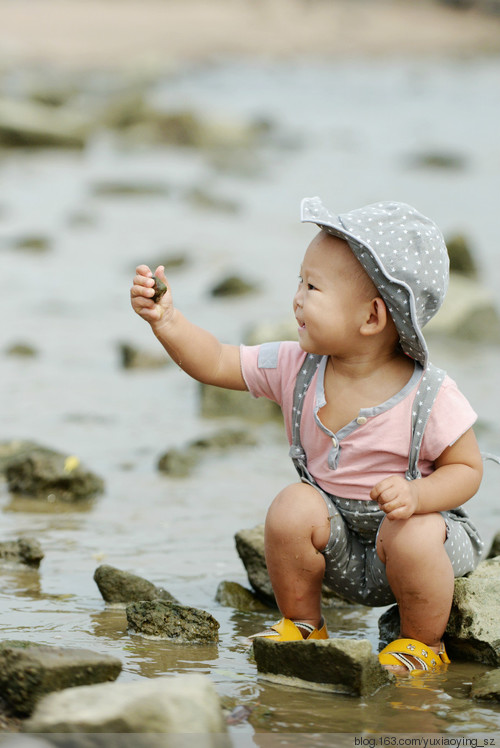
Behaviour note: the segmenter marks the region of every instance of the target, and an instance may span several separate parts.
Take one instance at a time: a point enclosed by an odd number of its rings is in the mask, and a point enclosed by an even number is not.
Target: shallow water
[[[39,571],[2,566],[0,637],[68,646],[82,646],[117,655],[123,661],[123,680],[194,671],[209,674],[228,709],[240,703],[253,708],[249,720],[229,728],[233,737],[260,745],[266,734],[309,733],[308,745],[320,746],[323,733],[448,733],[456,735],[499,730],[500,706],[467,700],[471,679],[486,667],[456,662],[445,675],[403,680],[365,699],[299,690],[259,680],[245,637],[274,619],[274,614],[239,613],[219,605],[213,597],[221,579],[248,583],[234,546],[234,532],[261,522],[271,498],[295,477],[279,425],[250,425],[259,443],[205,458],[188,479],[169,479],[156,472],[156,458],[167,449],[218,429],[220,422],[199,417],[198,388],[173,366],[151,371],[123,371],[117,345],[124,340],[156,352],[155,339],[129,306],[128,293],[135,264],[184,251],[191,262],[169,276],[177,303],[187,315],[229,342],[237,342],[258,322],[288,318],[301,256],[314,230],[297,222],[300,197],[318,194],[339,211],[381,198],[395,197],[414,204],[437,219],[446,234],[463,230],[473,245],[485,285],[498,297],[500,266],[496,259],[497,197],[500,193],[499,98],[490,94],[498,89],[499,59],[423,63],[418,61],[216,65],[161,80],[153,94],[166,108],[183,106],[232,118],[262,118],[273,123],[273,135],[250,155],[237,155],[221,169],[220,154],[181,149],[125,148],[104,132],[82,153],[9,151],[0,154],[0,293],[3,323],[0,334],[3,391],[1,440],[26,437],[76,455],[106,479],[106,493],[91,503],[63,509],[13,497],[1,486],[1,540],[34,534],[46,552]],[[209,610],[221,623],[218,646],[183,646],[127,634],[124,610],[105,607],[92,577],[100,562],[130,570],[168,589],[180,602]],[[500,453],[498,377],[499,348],[454,341],[431,341],[432,359],[455,378],[478,412],[481,448]],[[378,610],[352,606],[326,612],[330,634],[378,641]],[[500,525],[496,466],[489,463],[480,494],[469,505],[488,545]],[[208,292],[214,282],[234,271],[260,284],[260,294],[235,300],[214,300]],[[106,179],[168,186],[169,196],[103,197],[92,189]],[[191,186],[201,186],[240,205],[236,213],[196,208],[185,198]],[[432,150],[461,157],[461,169],[416,168],[414,157]],[[15,238],[32,233],[48,235],[52,249],[41,254],[12,249]],[[26,359],[6,355],[7,346],[20,340],[34,345],[39,355]]]

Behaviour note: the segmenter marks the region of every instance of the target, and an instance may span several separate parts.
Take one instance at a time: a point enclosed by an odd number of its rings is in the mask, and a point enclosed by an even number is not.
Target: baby
[[[447,289],[449,261],[443,237],[435,224],[408,205],[395,202],[378,203],[340,215],[332,214],[317,197],[302,201],[302,220],[316,224],[320,229],[306,250],[293,303],[298,329],[298,342],[267,343],[259,346],[224,345],[211,334],[189,322],[173,304],[170,286],[160,300],[153,303],[154,281],[149,267],[138,266],[131,291],[132,308],[147,322],[172,359],[191,376],[202,382],[270,398],[282,407],[293,460],[301,480],[284,488],[270,505],[265,524],[266,563],[282,620],[257,635],[278,641],[329,638],[321,612],[321,588],[323,582],[345,599],[377,607],[397,602],[400,614],[400,637],[379,653],[380,663],[395,670],[435,669],[449,662],[442,640],[451,609],[455,578],[473,570],[481,558],[483,543],[461,505],[477,493],[482,477],[482,460],[472,427],[477,415],[451,379],[430,363],[422,328],[440,307]],[[162,266],[155,273],[166,282]]]

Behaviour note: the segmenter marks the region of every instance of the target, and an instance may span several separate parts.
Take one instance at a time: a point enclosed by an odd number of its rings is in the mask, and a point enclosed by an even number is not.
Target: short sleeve
[[[297,371],[305,355],[298,343],[285,341],[266,343],[255,346],[240,346],[240,358],[243,377],[249,391],[255,397],[266,397],[282,406],[284,398],[294,386]]]
[[[421,458],[434,462],[442,453],[448,447],[455,443],[467,430],[471,428],[477,419],[477,415],[466,398],[459,390],[455,382],[447,375],[439,391],[432,409],[423,437],[421,453]]]

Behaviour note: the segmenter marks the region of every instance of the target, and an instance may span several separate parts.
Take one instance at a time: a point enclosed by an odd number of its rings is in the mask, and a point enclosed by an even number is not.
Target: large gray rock
[[[145,635],[169,639],[184,643],[189,642],[202,643],[218,641],[218,631],[220,624],[208,613],[202,610],[160,600],[130,603],[125,610],[129,627],[134,631]]]
[[[104,600],[109,603],[129,603],[135,601],[148,601],[160,599],[177,602],[171,594],[162,588],[156,586],[151,582],[139,576],[121,570],[109,565],[101,565],[96,570],[94,574],[94,579]]]
[[[228,428],[192,441],[183,449],[173,448],[161,455],[158,461],[158,469],[172,477],[186,477],[205,455],[209,452],[227,452],[227,450],[244,446],[255,446],[257,442],[254,436],[246,429],[238,429]]]
[[[227,731],[217,693],[210,680],[204,675],[193,674],[142,680],[131,682],[95,685],[69,689],[47,696],[40,702],[31,718],[24,725],[24,731],[30,733],[150,733],[171,734],[190,733],[214,735],[214,742],[202,741],[202,746],[219,746],[216,736]],[[169,745],[163,734],[163,745]]]
[[[37,449],[44,449],[40,445],[33,441],[16,439],[0,443],[0,475],[5,476],[8,465],[12,462],[20,458]]]
[[[45,447],[37,446],[9,460],[5,470],[9,491],[14,493],[52,501],[72,502],[92,497],[104,490],[104,483],[101,478],[84,467],[77,456],[65,454]]]
[[[500,668],[500,556],[480,563],[475,571],[469,575],[455,580],[453,601],[449,621],[444,637],[448,653],[452,659],[470,660]],[[392,606],[379,619],[380,640],[385,644],[399,637],[399,612],[397,606]]]
[[[262,638],[256,638],[253,643],[255,659],[259,673],[274,680],[280,680],[291,685],[315,687],[358,696],[365,696],[373,693],[382,686],[392,682],[393,676],[381,666],[368,640],[336,639],[283,642],[275,642]]]
[[[74,686],[92,684],[116,679],[121,671],[121,662],[113,657],[87,650],[55,647],[39,645],[26,647],[13,645],[0,648],[0,692],[10,711],[21,716],[29,715],[40,698],[51,692]]]
[[[473,573],[466,577],[456,579],[451,613],[446,632],[446,642],[449,655],[458,658],[477,661],[487,665],[500,666],[500,558],[496,557],[481,563]]]
[[[19,562],[34,567],[38,567],[44,555],[39,542],[31,538],[20,538],[14,541],[6,541],[0,542],[0,562],[4,561],[11,562]]]

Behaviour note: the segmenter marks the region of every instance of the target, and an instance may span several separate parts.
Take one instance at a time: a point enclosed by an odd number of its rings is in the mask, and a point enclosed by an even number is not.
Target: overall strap
[[[414,399],[412,408],[411,441],[408,469],[405,476],[408,480],[412,480],[422,477],[418,467],[418,461],[424,433],[435,399],[446,375],[446,372],[430,363],[429,363],[425,369]]]
[[[306,456],[301,443],[300,434],[300,427],[303,403],[304,398],[312,379],[318,368],[323,357],[322,355],[314,354],[307,354],[297,376],[294,390],[292,415],[291,424],[291,431],[292,441],[289,454],[300,477],[315,482],[307,469],[307,463]]]

